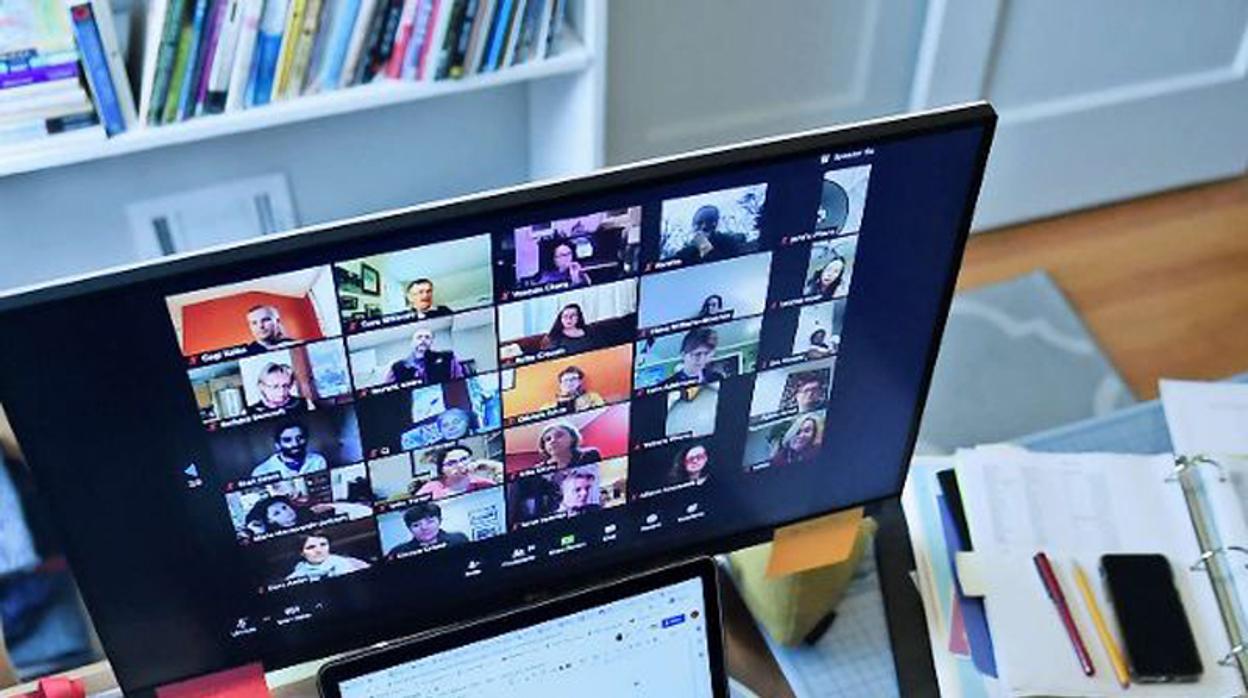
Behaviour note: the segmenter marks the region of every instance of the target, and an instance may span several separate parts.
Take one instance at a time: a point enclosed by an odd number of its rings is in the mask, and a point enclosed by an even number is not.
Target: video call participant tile
[[[826,411],[818,410],[756,424],[749,427],[744,450],[743,463],[747,471],[754,472],[770,468],[812,464],[817,462],[822,451]]]
[[[400,452],[426,448],[443,442],[459,440],[467,436],[495,431],[501,427],[501,402],[499,394],[498,374],[490,373],[452,382],[371,396],[357,401],[367,457],[373,459]]]
[[[262,420],[245,426],[221,430],[209,435],[208,442],[215,476],[230,489],[240,489],[324,471],[332,468],[359,463],[364,460],[361,447],[359,427],[354,409],[348,405]]]
[[[377,524],[383,553],[388,560],[400,560],[492,538],[506,533],[506,509],[504,488],[500,486],[440,501],[418,502],[406,508],[395,510],[377,517]]]
[[[502,432],[496,432],[487,435],[475,436],[410,453],[402,453],[369,461],[368,465],[373,495],[378,502],[378,510],[388,510],[419,501],[440,500],[490,488],[502,484],[504,476]]]
[[[829,170],[823,174],[820,201],[813,224],[814,231],[834,235],[847,235],[857,233],[861,228],[866,206],[868,186],[870,177],[871,164],[852,167]]]
[[[503,391],[504,425],[509,426],[592,409],[628,400],[631,394],[632,343],[502,371],[501,377]]]
[[[513,530],[592,513],[622,505],[627,502],[628,458],[621,457],[520,478],[507,484],[509,523]]]
[[[766,316],[762,342],[760,346],[760,367],[767,368],[790,365],[829,358],[838,354],[841,341],[846,299],[841,298],[831,301],[774,311]]]
[[[520,365],[633,341],[636,332],[637,282],[633,278],[625,281],[574,290],[503,305],[498,308],[499,353],[504,366]]]
[[[640,282],[638,319],[639,335],[644,336],[682,330],[704,324],[761,314],[766,307],[771,253],[761,253],[731,260],[677,271],[643,276]]]
[[[603,211],[521,227],[499,237],[499,301],[506,301],[527,298],[538,295],[605,284],[636,274],[641,234],[641,206]]]
[[[437,318],[491,304],[493,299],[490,236],[485,234],[469,238],[413,248],[335,264],[333,268],[337,287],[337,301],[343,327],[349,332],[365,331],[392,324]]]
[[[259,591],[270,593],[313,583],[319,583],[368,570],[380,561],[376,523],[372,517],[368,517],[243,546],[242,553],[257,576]]]
[[[196,368],[189,371],[188,375],[202,421],[211,429],[230,427],[278,414],[294,415],[307,411],[350,402],[352,398],[346,355],[341,340],[336,338]]]
[[[496,339],[493,308],[484,308],[438,318],[394,326],[349,336],[347,340],[353,383],[360,396],[446,382],[494,371],[497,367]]]
[[[769,422],[798,414],[825,409],[830,395],[834,371],[834,359],[826,360],[760,372],[756,375],[750,411],[750,425]]]
[[[714,382],[754,371],[758,354],[758,345],[764,318],[757,316],[715,325],[708,325],[660,336],[652,336],[637,342],[634,351],[634,390],[640,396],[686,386]]]
[[[752,387],[752,377],[747,375],[722,381],[689,386],[672,390],[657,392],[631,401],[631,430],[633,451],[661,447],[684,440],[711,436],[718,431],[726,432],[740,426],[721,421],[721,414],[730,415],[740,406],[749,403]]]
[[[727,464],[722,462],[714,438],[702,438],[683,441],[663,447],[632,454],[629,475],[630,500],[644,501],[653,497],[703,486],[725,476],[723,472]]]
[[[627,454],[629,449],[629,404],[622,403],[540,422],[531,423],[508,429],[504,431],[506,472],[508,480],[555,470],[594,463]]]
[[[360,463],[225,493],[225,498],[228,512],[240,543],[248,544],[368,517],[373,514],[372,500],[365,465]]]
[[[783,309],[847,297],[850,290],[857,249],[858,235],[821,241],[776,250],[771,285],[770,309]]]
[[[707,262],[715,262],[759,251],[762,247],[760,224],[767,197],[767,183],[758,183],[662,201],[661,209],[660,238],[656,257],[649,258],[645,271],[655,271]]]
[[[318,267],[171,296],[165,300],[182,353],[190,366],[209,364],[340,335],[341,327],[335,302],[333,278],[329,267]]]

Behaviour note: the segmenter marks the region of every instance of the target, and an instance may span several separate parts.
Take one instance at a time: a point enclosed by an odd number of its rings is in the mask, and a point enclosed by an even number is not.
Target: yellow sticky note
[[[772,577],[796,573],[818,567],[831,565],[845,560],[850,556],[864,513],[861,507],[777,529],[774,535],[771,555],[765,576]]]

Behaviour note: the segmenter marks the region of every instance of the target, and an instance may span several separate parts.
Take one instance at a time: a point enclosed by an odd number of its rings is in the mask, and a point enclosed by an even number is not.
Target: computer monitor
[[[777,526],[897,494],[903,482],[995,122],[990,106],[976,105],[751,143],[352,220],[6,295],[0,302],[0,396],[53,514],[107,655],[127,694],[143,694],[164,683],[258,661],[273,669],[499,610],[532,598],[676,559],[764,541]]]
[[[708,558],[649,573],[456,628],[332,662],[321,669],[317,682],[323,698],[545,698],[591,694],[606,698],[632,696],[679,696],[687,698],[728,698],[716,568]]]

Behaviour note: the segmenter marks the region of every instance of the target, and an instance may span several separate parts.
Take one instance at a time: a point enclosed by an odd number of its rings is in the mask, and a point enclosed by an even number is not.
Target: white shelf
[[[165,126],[140,128],[106,140],[60,146],[53,145],[10,153],[0,152],[0,177],[124,155],[381,107],[577,73],[589,67],[594,59],[590,50],[570,31],[563,38],[560,52],[556,56],[490,73],[461,79],[429,82],[407,82],[388,80],[292,99],[238,112],[205,116]]]

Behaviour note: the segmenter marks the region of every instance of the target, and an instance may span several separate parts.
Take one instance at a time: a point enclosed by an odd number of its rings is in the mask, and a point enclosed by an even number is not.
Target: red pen
[[[1049,560],[1044,552],[1038,552],[1033,557],[1033,561],[1048,595],[1056,608],[1080,663],[1083,673],[1087,676],[1094,676],[1095,670],[1091,658],[1076,626],[1063,592]]]

